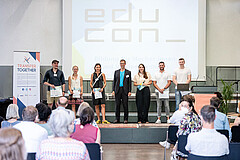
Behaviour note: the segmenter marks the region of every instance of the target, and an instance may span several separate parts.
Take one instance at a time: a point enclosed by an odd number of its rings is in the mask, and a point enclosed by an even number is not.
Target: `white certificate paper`
[[[94,88],[95,95],[94,93],[95,99],[99,99],[102,98],[102,93],[100,92],[101,88]]]
[[[58,97],[62,96],[62,87],[60,86],[55,86],[55,88],[50,87],[50,97]]]
[[[73,93],[72,98],[80,98],[80,90],[73,90]]]
[[[159,99],[164,98],[169,98],[169,91],[163,91],[163,93],[160,93],[158,90],[158,94],[159,96],[158,97]]]

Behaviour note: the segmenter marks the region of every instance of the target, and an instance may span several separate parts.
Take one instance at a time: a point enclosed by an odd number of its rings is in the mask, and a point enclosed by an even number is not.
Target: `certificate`
[[[50,87],[50,97],[58,97],[62,96],[62,87],[60,86],[55,86],[55,88]]]
[[[102,98],[102,93],[100,92],[101,88],[94,88],[95,95],[94,93],[95,99],[99,99]]]
[[[72,98],[80,98],[80,90],[73,90],[73,93]]]
[[[169,98],[169,90],[165,91],[162,92],[164,93],[162,93],[158,91],[158,97],[159,99],[163,98],[166,99],[164,98]]]

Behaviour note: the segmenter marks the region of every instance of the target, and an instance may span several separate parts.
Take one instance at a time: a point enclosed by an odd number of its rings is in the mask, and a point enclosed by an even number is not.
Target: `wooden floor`
[[[164,148],[162,147],[158,144],[102,144],[103,150],[103,160],[164,160]],[[172,149],[168,149],[170,150],[167,150],[167,158],[165,159],[170,159],[170,153]]]

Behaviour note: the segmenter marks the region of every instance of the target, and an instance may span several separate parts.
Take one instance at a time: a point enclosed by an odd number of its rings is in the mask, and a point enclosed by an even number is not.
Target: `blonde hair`
[[[12,118],[19,119],[19,115],[18,111],[19,109],[17,105],[15,104],[10,104],[7,109],[6,114],[6,119],[11,119]]]
[[[12,128],[4,128],[0,130],[0,159],[3,160],[14,160],[19,159],[17,160],[22,160],[26,159],[27,155],[25,147],[25,143],[22,136],[21,132],[19,130]]]

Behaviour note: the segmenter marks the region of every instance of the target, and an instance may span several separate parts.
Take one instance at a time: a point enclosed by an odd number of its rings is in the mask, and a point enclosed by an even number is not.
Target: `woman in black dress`
[[[105,92],[104,88],[106,87],[106,79],[105,74],[101,72],[101,65],[100,63],[96,63],[94,68],[95,70],[96,71],[92,74],[91,75],[90,87],[92,88],[92,98],[93,104],[95,107],[96,112],[97,116],[98,119],[96,123],[99,124],[101,123],[100,116],[100,105],[101,107],[102,119],[102,123],[105,124],[109,124],[109,123],[105,118]]]

